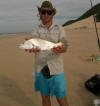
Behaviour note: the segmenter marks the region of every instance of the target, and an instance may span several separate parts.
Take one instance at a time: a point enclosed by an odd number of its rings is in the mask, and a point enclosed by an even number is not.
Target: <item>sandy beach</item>
[[[84,86],[84,82],[89,78],[95,74],[100,72],[100,61],[96,61],[96,57],[100,56],[100,52],[98,47],[96,34],[95,31],[93,21],[93,16],[82,21],[77,22],[71,25],[65,27],[67,38],[69,43],[69,47],[68,50],[64,55],[64,63],[65,73],[67,81],[67,99],[68,97],[69,106],[93,106],[93,100],[99,98],[100,100],[100,97],[98,97],[89,92]],[[35,54],[26,52],[18,47],[20,43],[24,42],[25,37],[29,37],[31,35],[29,34],[17,34],[19,35],[4,36],[0,36],[0,106],[42,106],[41,104],[41,100],[40,93],[35,93],[33,89],[34,76],[32,76],[32,74],[34,67],[34,55]],[[52,106],[58,106],[58,104],[56,101],[55,96],[52,100]],[[99,34],[99,38],[100,36],[100,21],[97,25]]]

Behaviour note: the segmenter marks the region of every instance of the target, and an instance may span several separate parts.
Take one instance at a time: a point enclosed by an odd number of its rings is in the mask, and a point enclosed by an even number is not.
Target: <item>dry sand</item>
[[[100,97],[97,97],[91,93],[86,90],[84,86],[84,82],[89,78],[96,73],[100,73],[100,61],[96,61],[95,58],[98,56],[100,56],[100,52],[98,48],[96,35],[95,32],[92,17],[91,17],[87,19],[76,23],[69,26],[65,27],[65,29],[67,33],[67,37],[69,42],[69,46],[68,50],[64,55],[65,71],[67,82],[67,95],[70,106],[93,106],[92,104],[93,100]],[[32,75],[33,70],[34,66],[33,62],[34,60],[34,55],[35,54],[26,52],[18,48],[18,45],[23,42],[24,42],[24,38],[30,36],[30,34],[18,34],[20,35],[4,36],[0,37],[0,106],[42,106],[41,103],[41,98],[39,93],[35,93],[33,90],[33,84],[34,78]],[[53,100],[52,98],[52,106],[58,106],[58,102],[57,104],[55,97]],[[100,23],[98,23],[99,29],[98,27],[99,34],[100,36]]]

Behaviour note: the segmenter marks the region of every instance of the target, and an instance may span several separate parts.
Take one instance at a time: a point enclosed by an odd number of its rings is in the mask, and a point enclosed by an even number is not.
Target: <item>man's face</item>
[[[51,21],[52,21],[53,15],[54,15],[51,9],[47,8],[43,8],[44,9],[41,9],[40,13],[41,21],[42,19],[43,23],[47,23]]]

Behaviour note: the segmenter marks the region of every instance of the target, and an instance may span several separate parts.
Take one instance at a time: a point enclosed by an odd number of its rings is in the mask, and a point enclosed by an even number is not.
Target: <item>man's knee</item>
[[[50,102],[50,95],[45,95],[47,96],[42,95],[42,102]]]
[[[62,98],[58,98],[56,97],[58,102],[60,106],[68,106],[67,99],[66,97]]]
[[[42,97],[42,106],[51,106],[50,95],[44,96],[45,95],[41,95]]]

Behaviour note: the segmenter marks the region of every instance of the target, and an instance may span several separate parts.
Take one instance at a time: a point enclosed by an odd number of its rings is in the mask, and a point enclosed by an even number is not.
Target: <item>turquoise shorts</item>
[[[39,91],[40,91],[41,94],[45,96],[47,95],[51,95],[52,98],[55,94],[57,97],[58,98],[62,98],[66,96],[66,80],[64,74],[64,72],[60,74],[53,75],[51,78],[47,79],[41,74],[43,73],[35,73],[35,76],[34,89],[36,92]]]

